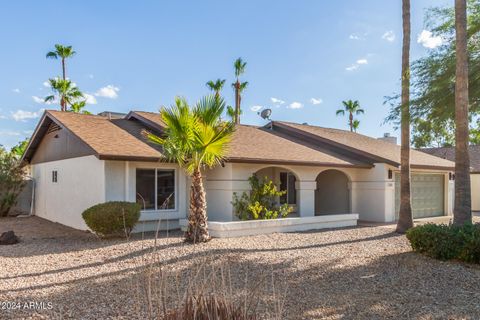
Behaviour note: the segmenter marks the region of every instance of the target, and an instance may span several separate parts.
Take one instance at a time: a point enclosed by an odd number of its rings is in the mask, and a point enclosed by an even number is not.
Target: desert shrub
[[[249,178],[249,182],[251,189],[250,193],[243,192],[240,197],[234,192],[232,203],[236,215],[242,220],[274,219],[287,216],[293,209],[287,204],[278,205],[278,200],[280,196],[284,195],[287,191],[280,191],[273,182],[266,177],[261,180],[256,176],[254,175]]]
[[[141,206],[137,203],[116,201],[117,202],[109,202],[95,205],[89,208],[82,213],[82,217],[89,228],[98,235],[102,237],[119,236],[123,235],[128,236],[139,219]]]
[[[418,252],[422,253],[434,258],[443,260],[456,259],[468,262],[476,263],[480,263],[480,225],[476,224],[466,224],[463,226],[448,225],[427,224],[415,227],[407,231],[407,237],[413,249]]]
[[[0,217],[4,217],[8,215],[12,207],[16,205],[18,197],[25,185],[25,172],[18,158],[13,154],[0,147]]]

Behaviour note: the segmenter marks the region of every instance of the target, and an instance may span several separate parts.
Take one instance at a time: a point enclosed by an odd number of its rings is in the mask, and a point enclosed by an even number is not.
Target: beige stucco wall
[[[286,166],[259,164],[226,163],[225,167],[219,167],[206,173],[206,186],[208,198],[208,209],[209,219],[213,221],[230,221],[235,219],[231,202],[233,192],[241,193],[249,190],[248,178],[254,173],[268,167],[280,167],[294,173],[297,178],[297,193],[298,215],[306,217],[315,215],[315,201],[316,179],[319,173],[332,168],[326,167],[300,166]],[[359,213],[360,219],[374,221],[387,221],[394,218],[394,212],[388,204],[393,203],[393,183],[387,179],[388,169],[384,164],[376,164],[373,169],[334,168],[346,174],[349,180],[351,213]]]
[[[472,206],[472,210],[475,211],[480,211],[480,173],[478,174],[471,174],[471,190]]]
[[[99,160],[94,156],[88,156],[35,164],[32,165],[32,175],[35,180],[35,197],[34,214],[43,218],[63,224],[81,230],[87,230],[88,228],[84,222],[81,214],[84,210],[94,205],[105,201],[104,161]],[[58,173],[58,183],[52,183],[52,173],[55,169]]]

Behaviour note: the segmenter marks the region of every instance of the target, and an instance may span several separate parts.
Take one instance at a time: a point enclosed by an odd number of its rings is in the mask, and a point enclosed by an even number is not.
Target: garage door
[[[411,177],[411,193],[413,217],[418,218],[438,216],[444,215],[444,175],[438,174],[413,174]],[[396,218],[398,219],[399,208],[400,206],[400,174],[395,174],[395,206]]]

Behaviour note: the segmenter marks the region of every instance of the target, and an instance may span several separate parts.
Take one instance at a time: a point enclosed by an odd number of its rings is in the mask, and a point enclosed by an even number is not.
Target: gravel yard
[[[213,239],[210,243],[193,246],[183,243],[180,232],[162,233],[155,254],[151,253],[154,243],[153,235],[136,236],[129,241],[115,240],[99,240],[89,234],[77,231],[34,217],[0,219],[0,232],[12,229],[21,237],[21,244],[0,247],[0,302],[43,302],[52,304],[52,310],[0,310],[0,318],[127,319],[145,318],[140,309],[144,266],[157,259],[166,271],[182,274],[192,268],[193,263],[207,259],[212,264],[227,263],[233,279],[233,287],[240,286],[248,274],[248,282],[256,282],[261,278],[274,278],[278,289],[285,294],[283,319],[480,319],[480,267],[453,262],[440,262],[412,253],[405,237],[395,234],[392,226],[361,227],[313,232],[266,235],[232,239]]]

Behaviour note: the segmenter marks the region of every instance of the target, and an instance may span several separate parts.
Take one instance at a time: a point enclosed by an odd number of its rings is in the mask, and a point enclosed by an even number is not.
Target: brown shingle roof
[[[333,144],[347,149],[353,152],[358,152],[361,154],[370,156],[398,165],[400,164],[400,146],[392,143],[387,142],[363,135],[353,132],[337,129],[325,128],[316,126],[299,124],[286,122],[275,122],[273,123],[287,129],[294,129],[293,131],[306,133],[318,138],[329,144]],[[416,150],[411,150],[411,163],[412,167],[423,168],[437,167],[444,168],[454,168],[454,163],[450,161],[433,156],[427,154]]]
[[[421,151],[441,158],[446,159],[451,161],[455,161],[455,147],[440,147],[438,148],[423,148],[419,150]],[[472,173],[480,173],[480,145],[473,145],[469,147],[470,165]]]
[[[293,132],[238,124],[227,154],[228,161],[239,162],[286,163],[293,164],[356,167],[371,167],[374,162],[399,163],[400,147],[383,141],[342,130],[324,128],[284,122],[274,122],[275,129],[278,125],[304,133],[310,134],[320,139],[307,140]],[[56,111],[47,111],[42,119],[51,119],[70,131],[87,144],[100,159],[126,159],[152,161],[158,161],[163,159],[160,146],[147,142],[140,132],[146,128],[154,130],[165,126],[159,114],[147,112],[132,112],[124,119],[109,119],[103,116],[87,115]],[[422,167],[451,168],[455,165],[452,162],[417,151],[412,150],[412,166]],[[30,160],[35,150],[35,145],[27,153],[26,159]],[[35,133],[34,138],[38,144],[40,137]],[[45,129],[40,122],[41,133]]]
[[[228,153],[228,160],[238,162],[269,162],[306,164],[319,165],[344,166],[372,167],[371,164],[358,161],[324,149],[311,145],[305,143],[297,139],[272,131],[268,129],[244,125],[237,125]]]
[[[82,140],[95,151],[100,158],[119,159],[132,157],[133,158],[155,160],[159,160],[163,157],[158,148],[146,143],[144,139],[139,135],[143,127],[140,123],[122,119],[114,119],[110,120],[106,117],[92,115],[88,115],[56,111],[46,111],[48,116],[50,116]]]
[[[160,113],[149,112],[141,111],[131,111],[126,117],[126,119],[129,119],[134,118],[143,122],[151,127],[156,129],[159,130],[163,128],[166,126],[160,114]]]

